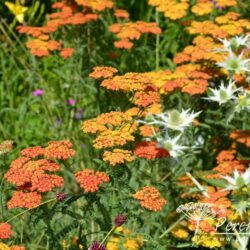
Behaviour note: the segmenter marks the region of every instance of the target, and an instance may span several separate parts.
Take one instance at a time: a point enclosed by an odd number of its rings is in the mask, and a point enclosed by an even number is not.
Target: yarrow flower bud
[[[89,249],[90,250],[107,250],[105,246],[100,244],[99,242],[96,242],[92,243],[92,244]]]
[[[56,194],[56,198],[58,202],[59,200],[61,202],[65,200],[66,198],[66,194],[63,192],[59,192]]]
[[[126,222],[127,218],[126,216],[122,214],[118,214],[115,219],[114,222],[116,227],[118,227],[122,225]]]

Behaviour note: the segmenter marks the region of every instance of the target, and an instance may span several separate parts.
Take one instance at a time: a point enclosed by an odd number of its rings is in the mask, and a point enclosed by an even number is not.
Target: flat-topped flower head
[[[241,174],[236,170],[234,172],[232,177],[230,176],[222,176],[222,178],[226,180],[228,183],[226,187],[226,190],[238,190],[245,186],[248,186],[250,183],[250,168],[248,168],[245,172]]]
[[[10,224],[2,222],[0,224],[0,239],[6,239],[10,238],[13,234],[13,232]]]
[[[205,98],[203,99],[205,99],[217,102],[220,104],[218,105],[224,104],[230,101],[230,100],[234,100],[238,97],[235,96],[235,93],[241,90],[241,88],[237,88],[232,80],[230,80],[228,85],[226,87],[223,81],[218,89],[209,88],[209,89],[212,93],[209,97]]]
[[[180,140],[181,135],[180,135],[173,138],[166,136],[162,138],[157,138],[158,144],[161,147],[167,150],[172,157],[176,158],[183,154],[184,152],[182,151],[188,148],[187,146],[183,146],[179,144],[178,145],[179,138]]]
[[[140,202],[140,204],[142,207],[152,211],[158,211],[162,210],[163,206],[165,205],[167,201],[163,198],[161,198],[159,190],[154,187],[153,187],[148,186],[144,187],[140,190],[139,190],[133,195],[133,199],[134,198]]]
[[[225,60],[226,61],[217,63],[218,66],[223,68],[227,70],[231,74],[239,73],[244,72],[250,72],[249,64],[250,60],[250,59],[242,59],[243,55],[243,52],[238,56],[233,53],[231,49],[229,49],[229,56],[225,58]]]
[[[109,182],[110,178],[109,180],[108,174],[107,176],[106,173],[92,170],[93,169],[86,169],[76,173],[75,175],[77,182],[78,182],[85,193],[91,192],[95,192],[99,190],[100,186],[104,183]]]

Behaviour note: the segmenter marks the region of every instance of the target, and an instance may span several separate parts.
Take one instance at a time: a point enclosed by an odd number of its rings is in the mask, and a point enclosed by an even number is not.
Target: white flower
[[[242,174],[241,174],[236,170],[234,171],[233,176],[234,177],[228,176],[222,176],[222,178],[226,180],[228,183],[226,190],[236,190],[241,188],[250,184],[250,168],[249,168]]]
[[[192,111],[191,113],[189,108],[186,110],[182,110],[182,113],[177,110],[172,110],[153,116],[150,117],[147,122],[143,122],[143,123],[147,123],[151,125],[156,125],[175,130],[182,131],[191,124],[194,118],[198,116],[201,112],[202,111],[195,113]]]
[[[230,72],[235,73],[239,73],[242,71],[250,72],[249,65],[250,59],[242,59],[243,53],[243,52],[238,56],[237,56],[233,53],[231,49],[229,49],[229,56],[225,58],[225,61],[223,62],[215,63],[219,66],[229,71]]]
[[[205,99],[217,102],[219,103],[219,105],[226,103],[231,100],[237,99],[236,98],[236,96],[234,94],[238,91],[242,89],[240,88],[236,88],[233,81],[231,80],[230,80],[228,85],[226,87],[223,82],[221,84],[219,88],[220,89],[216,89],[210,88],[209,89],[212,93],[213,94],[206,98],[203,99]]]
[[[236,47],[237,49],[242,46],[247,46],[248,42],[249,35],[243,35],[241,36],[237,36],[232,38],[230,41],[232,47]]]
[[[219,51],[229,51],[231,49],[236,50],[242,46],[246,46],[247,48],[248,44],[248,41],[249,35],[244,35],[240,36],[236,36],[230,39],[231,40],[223,39],[219,39],[222,43],[224,47],[224,49],[216,49]]]
[[[179,138],[180,140],[181,135],[175,136],[177,137],[172,138],[168,136],[166,136],[162,138],[157,138],[158,145],[161,147],[162,147],[167,150],[172,157],[176,158],[184,153],[183,150],[187,149],[188,148],[187,146],[183,146],[179,144],[178,145]]]

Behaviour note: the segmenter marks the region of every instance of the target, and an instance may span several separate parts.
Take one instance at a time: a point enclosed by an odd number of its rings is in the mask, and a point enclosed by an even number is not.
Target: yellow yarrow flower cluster
[[[107,244],[107,250],[117,250],[121,249],[121,246],[127,250],[140,250],[143,244],[143,240],[142,236],[136,235],[138,236],[134,236],[131,230],[123,228],[124,227],[119,227],[115,229],[114,235]]]
[[[218,6],[219,7],[223,7],[221,8],[225,7],[229,7],[236,6],[237,4],[237,0],[216,0],[216,2]]]
[[[157,11],[159,12],[163,12],[165,17],[169,18],[173,20],[176,20],[186,16],[189,5],[188,0],[181,0],[177,2],[178,1],[172,0],[149,0],[149,5],[155,6]]]
[[[189,235],[189,234],[188,230],[184,227],[180,225],[178,226],[176,226],[171,232],[171,233],[175,238],[182,239],[186,239]]]
[[[96,118],[89,120],[85,121],[82,126],[82,130],[86,133],[96,134],[96,138],[94,139],[93,144],[96,149],[105,149],[103,157],[103,160],[109,163],[113,166],[123,163],[133,161],[134,157],[132,151],[119,148],[126,145],[126,144],[135,140],[134,134],[137,130],[139,124],[134,120],[138,117],[140,110],[137,108],[133,108],[123,112],[113,112],[102,114]]]
[[[15,245],[10,247],[2,242],[0,242],[0,250],[25,250],[25,247],[21,246],[19,246]]]
[[[193,237],[192,240],[194,243],[200,246],[206,247],[211,249],[216,248],[220,248],[224,246],[226,242],[226,239],[222,236],[218,236],[218,235],[202,233],[203,234],[198,234]]]
[[[212,2],[210,1],[206,1],[208,2],[201,0],[199,1],[198,1],[196,5],[194,5],[191,9],[193,13],[199,16],[204,16],[202,15],[210,14],[212,12],[213,8],[214,7]]]
[[[110,163],[110,165],[115,166],[118,164],[120,164],[126,162],[126,161],[129,162],[133,161],[135,159],[131,152],[132,151],[120,149],[115,149],[112,151],[105,151],[103,155],[103,160]]]
[[[10,250],[9,246],[8,246],[5,244],[1,242],[0,243],[0,250]]]

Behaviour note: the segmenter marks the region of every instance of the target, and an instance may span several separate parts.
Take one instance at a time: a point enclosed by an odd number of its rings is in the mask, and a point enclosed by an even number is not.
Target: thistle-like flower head
[[[181,135],[175,136],[177,137],[172,138],[168,136],[166,136],[162,138],[157,138],[158,145],[161,147],[166,149],[173,158],[177,158],[185,152],[182,151],[188,148],[187,146],[183,146],[178,143],[179,139],[180,139]]]
[[[217,63],[218,66],[223,68],[233,74],[243,72],[250,72],[249,64],[250,60],[250,59],[243,59],[243,52],[238,56],[233,53],[231,49],[229,49],[229,56],[225,58],[225,60],[226,61]]]
[[[221,49],[216,50],[218,51],[228,51],[229,53],[229,50],[237,51],[240,47],[247,47],[248,45],[249,39],[249,35],[243,35],[241,36],[237,36],[233,37],[229,40],[225,39],[219,39],[222,44],[223,44],[223,48]]]
[[[222,176],[222,178],[226,180],[228,183],[226,187],[226,190],[238,190],[245,186],[249,185],[250,183],[250,168],[249,168],[242,174],[240,174],[236,169],[234,172],[232,177],[230,176]]]
[[[190,109],[179,111],[175,109],[173,109],[160,114],[155,115],[150,117],[151,118],[144,121],[140,121],[140,122],[158,126],[162,127],[166,129],[170,129],[180,131],[182,131],[192,123],[193,119],[197,117],[201,112],[202,111],[195,113],[192,111],[190,111]]]
[[[235,95],[236,92],[241,90],[241,88],[236,88],[234,83],[231,79],[226,87],[223,81],[218,89],[209,88],[209,89],[212,93],[213,94],[206,98],[203,99],[205,99],[217,102],[219,103],[219,105],[226,103],[231,100],[233,100],[237,98]]]

